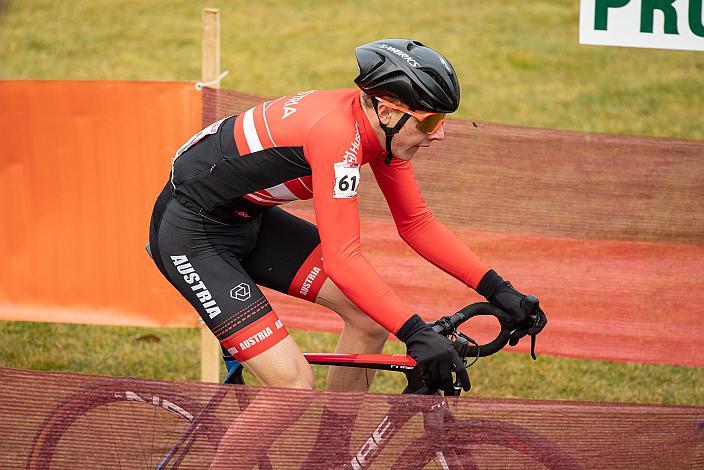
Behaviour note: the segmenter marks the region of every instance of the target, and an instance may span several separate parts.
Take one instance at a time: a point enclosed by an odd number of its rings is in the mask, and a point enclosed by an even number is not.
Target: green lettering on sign
[[[631,0],[596,0],[595,5],[595,23],[594,30],[607,30],[608,18],[608,10],[611,8],[620,8],[628,4]]]
[[[702,18],[702,8],[704,0],[690,0],[689,5],[689,25],[692,32],[696,35],[700,37],[704,37],[704,22]]]
[[[653,33],[654,10],[659,10],[663,12],[665,16],[665,21],[664,30],[666,34],[678,34],[677,21],[677,13],[675,9],[672,5],[675,0],[642,0],[641,19],[641,32],[648,33]]]

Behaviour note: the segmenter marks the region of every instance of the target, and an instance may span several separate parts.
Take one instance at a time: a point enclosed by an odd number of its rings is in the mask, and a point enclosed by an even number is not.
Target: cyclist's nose
[[[434,132],[430,134],[428,134],[428,139],[432,141],[437,140],[444,140],[445,136],[444,128],[444,124],[443,122]]]

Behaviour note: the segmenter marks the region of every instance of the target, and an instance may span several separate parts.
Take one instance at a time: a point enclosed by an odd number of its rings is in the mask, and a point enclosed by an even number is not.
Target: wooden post
[[[220,74],[220,32],[219,9],[209,8],[203,8],[202,13],[202,82],[210,82],[216,80]],[[201,339],[201,382],[219,382],[219,366],[222,361],[220,344],[206,325],[201,323],[200,333]],[[216,88],[220,85],[216,83],[212,87]]]
[[[220,32],[219,9],[211,8],[203,8],[202,13],[202,82],[208,82],[216,80],[220,74]],[[220,84],[215,84],[211,86],[218,89]]]

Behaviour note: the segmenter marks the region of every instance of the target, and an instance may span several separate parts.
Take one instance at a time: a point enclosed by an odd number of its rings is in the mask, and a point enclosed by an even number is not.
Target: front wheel
[[[547,438],[525,428],[505,422],[490,420],[469,420],[447,424],[440,432],[426,433],[419,437],[397,459],[393,468],[406,469],[440,468],[457,470],[476,469],[515,469],[538,468],[575,470],[581,468],[574,459]]]
[[[57,405],[38,430],[27,463],[27,468],[35,470],[51,469],[102,468],[144,468],[153,469],[190,428],[190,423],[201,410],[202,405],[165,384],[154,384],[122,380],[88,386],[70,395]],[[224,432],[222,426],[212,418],[197,426],[195,439],[189,449],[181,466],[200,466],[210,461]]]

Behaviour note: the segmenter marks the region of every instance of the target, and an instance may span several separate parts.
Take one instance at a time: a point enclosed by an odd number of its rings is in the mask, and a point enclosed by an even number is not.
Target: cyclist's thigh
[[[264,385],[279,387],[307,389],[313,388],[313,376],[311,368],[297,345],[291,336],[287,336],[275,345],[243,363],[244,367],[248,370]]]
[[[310,301],[315,302],[319,292],[328,277],[323,270],[322,253],[318,231],[316,226],[275,206],[263,213],[257,245],[242,261],[242,265],[257,283],[275,290]]]
[[[257,283],[281,292],[323,305],[337,312],[347,324],[376,335],[382,334],[385,330],[355,306],[323,271],[322,254],[317,226],[276,207],[264,212],[257,246],[243,261],[243,265]]]
[[[162,216],[153,222],[150,243],[155,261],[160,270],[174,286],[191,304],[224,347],[242,363],[270,348],[288,336],[287,331],[258,287],[239,262],[239,256],[249,251],[256,243],[258,221],[235,225],[224,225],[206,221],[174,200],[164,197],[165,207],[160,211]]]

